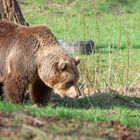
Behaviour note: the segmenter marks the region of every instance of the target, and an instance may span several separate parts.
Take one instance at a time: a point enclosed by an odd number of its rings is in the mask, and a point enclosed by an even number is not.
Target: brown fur
[[[59,45],[57,40],[51,32],[46,26],[28,27],[14,24],[6,21],[1,21],[0,24],[0,82],[3,82],[4,86],[4,94],[9,101],[16,103],[22,103],[24,98],[24,94],[28,87],[31,83],[31,93],[30,91],[31,100],[35,103],[45,105],[50,98],[51,89],[53,89],[61,96],[69,96],[73,98],[77,97],[80,93],[77,84],[79,77],[79,73],[76,65],[80,62],[76,59],[70,58],[62,49]]]

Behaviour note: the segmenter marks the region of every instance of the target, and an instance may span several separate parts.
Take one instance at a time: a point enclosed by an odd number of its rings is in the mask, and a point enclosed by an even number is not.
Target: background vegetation
[[[117,88],[126,86],[135,84],[140,78],[140,59],[139,61],[140,53],[139,51],[140,47],[140,30],[139,26],[140,22],[140,12],[139,8],[140,2],[139,0],[131,1],[133,0],[81,0],[83,1],[77,0],[36,0],[23,0],[25,1],[20,0],[21,7],[27,21],[32,25],[36,25],[43,24],[48,26],[56,36],[59,39],[67,41],[93,40],[96,44],[96,54],[88,56],[80,56],[82,60],[80,67],[81,77],[80,81],[81,91],[83,88],[83,92],[89,88],[91,93],[95,90],[100,90],[109,87]]]

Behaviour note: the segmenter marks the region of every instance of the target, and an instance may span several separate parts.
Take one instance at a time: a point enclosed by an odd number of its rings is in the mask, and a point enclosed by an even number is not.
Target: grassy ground
[[[25,139],[40,140],[48,140],[52,139],[55,140],[60,139],[64,140],[66,139],[73,140],[71,139],[80,140],[87,139],[91,140],[93,139],[100,140],[115,139],[128,140],[130,139],[134,140],[138,140],[140,135],[139,134],[140,129],[136,127],[130,128],[123,125],[119,122],[114,121],[108,122],[93,122],[89,121],[73,120],[62,119],[58,117],[38,117],[32,116],[29,114],[18,113],[18,117],[16,112],[12,113],[2,113],[0,114],[0,118],[4,118],[2,123],[1,121],[1,125],[6,127],[5,129],[3,128],[0,133],[4,135],[8,135],[8,138],[3,137],[2,139],[8,140],[9,139],[17,140],[21,139],[21,140]],[[12,118],[16,118],[15,122]],[[7,121],[8,118],[8,123]]]
[[[60,117],[64,119],[86,120],[91,121],[119,121],[124,124],[128,126],[140,126],[140,122],[139,119],[140,115],[139,111],[140,105],[139,107],[140,99],[140,98],[133,98],[129,97],[129,98],[121,96],[116,94],[98,93],[99,94],[94,94],[93,96],[75,100],[74,99],[66,98],[63,99],[58,96],[54,95],[53,95],[51,104],[47,107],[38,108],[38,107],[29,103],[24,104],[23,106],[21,105],[16,105],[2,101],[0,104],[0,110],[4,112],[24,112],[28,113],[29,111],[32,115],[39,116],[55,116]],[[135,116],[135,119],[132,118]]]
[[[104,140],[109,139],[119,139],[124,140],[131,139],[139,139],[140,135],[140,122],[139,118],[140,116],[138,103],[140,103],[140,98],[133,98],[129,97],[125,98],[122,96],[115,94],[109,94],[103,93],[105,94],[97,94],[92,97],[88,98],[80,99],[76,100],[68,99],[69,98],[62,99],[59,97],[53,97],[52,103],[47,107],[39,108],[28,103],[21,105],[16,105],[2,101],[0,103],[0,125],[1,129],[0,134],[1,138],[19,139],[53,139],[94,139],[92,138]],[[131,103],[132,99],[136,104]]]
[[[90,97],[87,97],[82,99],[74,100],[67,98],[62,99],[59,96],[53,95],[51,104],[49,106],[40,108],[36,106],[29,103],[25,103],[24,105],[16,105],[2,101],[0,103],[0,129],[1,127],[0,136],[1,139],[15,139],[13,140],[19,139],[23,140],[24,139],[35,139],[33,140],[40,139],[73,139],[97,139],[104,140],[109,139],[113,140],[116,139],[127,140],[131,139],[138,140],[140,136],[140,123],[139,119],[140,115],[139,111],[140,105],[140,98],[125,97],[117,94],[97,93]]]
[[[139,8],[140,2],[139,0],[134,1],[132,0],[97,0],[96,2],[93,0],[46,0],[19,0],[23,12],[26,19],[30,25],[48,25],[57,38],[67,41],[88,40],[94,40],[96,44],[96,54],[87,56],[85,55],[80,55],[81,63],[79,67],[80,73],[80,79],[79,84],[81,91],[89,94],[95,91],[104,91],[104,89],[115,88],[114,92],[119,92],[118,87],[124,87],[127,85],[129,90],[134,83],[138,83],[140,80],[140,69],[139,71],[140,63],[140,38],[139,40],[140,32],[140,12]],[[140,113],[139,109],[140,99],[137,97],[128,97],[115,94],[101,93],[103,94],[97,93],[90,97],[87,97],[83,99],[73,100],[67,98],[63,99],[57,96],[53,96],[52,103],[47,107],[40,108],[25,102],[24,106],[20,105],[16,105],[2,101],[0,103],[0,139],[35,139],[33,140],[42,139],[88,139],[104,140],[108,139],[115,140],[113,139],[126,140],[138,140],[140,137]]]
[[[49,26],[55,35],[60,39],[69,40],[67,41],[77,40],[94,39],[97,44],[97,40],[99,45],[106,47],[108,46],[109,42],[115,46],[118,46],[118,42],[121,41],[121,46],[127,46],[127,35],[129,34],[130,41],[136,47],[138,47],[140,43],[139,38],[140,30],[138,27],[140,19],[139,11],[133,9],[140,3],[139,1],[135,2],[134,6],[131,4],[134,8],[130,8],[129,5],[120,5],[116,6],[116,7],[105,0],[101,1],[97,0],[96,6],[97,8],[95,9],[94,1],[90,0],[85,0],[81,1],[77,0],[72,0],[68,1],[66,0],[52,1],[48,0],[48,1],[41,0],[35,1],[37,0],[32,0],[26,1],[20,6],[23,7],[23,12],[27,21],[32,25],[44,24]],[[125,11],[127,8],[133,12],[131,14]],[[121,13],[113,13],[113,9],[118,11]],[[113,4],[117,4],[117,2]],[[96,16],[95,14],[96,11]]]

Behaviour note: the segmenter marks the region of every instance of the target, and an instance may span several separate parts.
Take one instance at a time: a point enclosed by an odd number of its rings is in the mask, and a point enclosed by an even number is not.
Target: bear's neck
[[[40,64],[43,60],[44,59],[48,59],[49,61],[50,58],[55,60],[56,61],[57,61],[61,58],[68,58],[69,56],[69,55],[65,53],[65,52],[61,46],[58,45],[60,44],[56,44],[49,47],[46,47],[45,49],[45,47],[40,49],[40,51],[38,51],[37,60],[37,62],[38,60]]]
[[[40,47],[40,51],[39,51],[41,55],[43,55],[47,56],[49,54],[54,54],[59,56],[60,54],[60,56],[65,55],[63,56],[67,55],[65,56],[69,55],[67,54],[66,53],[62,47],[57,43],[49,45],[48,45],[41,48]]]

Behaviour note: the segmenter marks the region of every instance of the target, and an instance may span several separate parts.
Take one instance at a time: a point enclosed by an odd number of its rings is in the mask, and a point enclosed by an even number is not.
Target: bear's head
[[[48,55],[46,59],[44,58],[41,63],[38,69],[38,73],[40,77],[45,84],[51,88],[62,97],[67,96],[72,98],[76,98],[80,96],[80,91],[77,84],[79,77],[79,72],[77,66],[80,62],[80,61],[79,57],[74,58],[66,57],[65,56],[61,58],[55,57],[51,55],[49,57]]]

